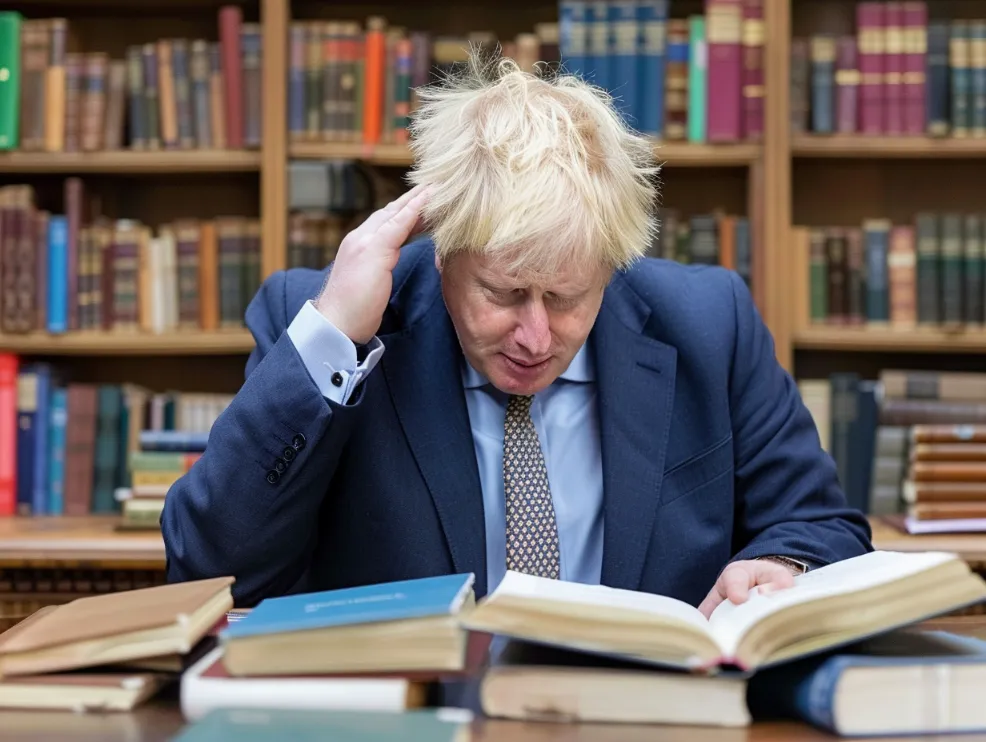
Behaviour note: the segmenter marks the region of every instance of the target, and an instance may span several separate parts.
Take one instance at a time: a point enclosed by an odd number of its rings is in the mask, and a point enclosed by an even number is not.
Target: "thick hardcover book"
[[[926,112],[927,64],[928,41],[927,36],[927,2],[907,0],[903,4],[904,26],[904,59],[903,86],[904,130],[907,135],[919,135],[925,133]]]
[[[742,33],[743,17],[742,0],[705,0],[707,48],[707,137],[710,142],[735,141],[742,139],[743,101],[742,77],[743,73]]]
[[[858,60],[860,75],[859,100],[859,132],[870,135],[883,133],[884,109],[883,93],[884,89],[885,41],[884,24],[884,6],[881,2],[864,1],[856,4],[856,22],[858,38]]]
[[[941,319],[940,260],[939,224],[937,215],[932,213],[920,213],[915,217],[917,262],[917,319],[920,324],[937,324]]]
[[[708,619],[690,604],[665,596],[602,586],[560,581],[509,571],[496,589],[462,618],[467,629],[596,654],[635,660],[644,664],[694,671],[715,672],[729,667],[750,672],[841,646],[986,600],[986,583],[958,555],[941,552],[910,553],[875,551],[818,568],[794,578],[793,587],[765,594],[754,588],[743,603],[721,602]]]
[[[971,114],[972,108],[971,91],[970,44],[970,27],[968,21],[955,19],[951,23],[949,43],[949,65],[951,73],[951,86],[950,91],[952,136],[965,137],[971,133]]]
[[[926,114],[925,126],[927,134],[934,136],[944,136],[949,133],[951,116],[949,88],[950,75],[949,60],[950,28],[948,21],[929,21],[927,29],[927,61]]]
[[[748,684],[748,701],[751,713],[757,721],[772,719],[797,719],[842,736],[873,736],[975,732],[986,731],[986,708],[977,689],[986,685],[986,643],[979,639],[945,632],[899,631],[848,647],[844,651],[824,654],[768,670],[753,677]]]
[[[883,92],[883,132],[888,135],[899,136],[904,132],[904,90],[903,77],[905,68],[904,25],[905,21],[903,3],[892,1],[884,5],[884,34],[885,46]]]
[[[0,12],[0,150],[11,150],[19,147],[20,135],[21,71],[21,34],[22,16],[14,11]]]

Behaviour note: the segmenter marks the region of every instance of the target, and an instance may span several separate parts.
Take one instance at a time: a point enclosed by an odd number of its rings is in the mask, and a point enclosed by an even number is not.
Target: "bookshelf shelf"
[[[829,351],[949,353],[986,353],[986,329],[961,329],[915,328],[903,329],[868,327],[853,328],[849,327],[809,327],[793,333],[793,346],[798,349],[824,350]]]
[[[4,351],[25,354],[109,356],[114,355],[140,356],[145,355],[165,356],[170,355],[225,355],[250,353],[254,346],[253,336],[246,330],[226,330],[211,332],[185,331],[158,335],[143,333],[113,332],[75,332],[58,335],[39,333],[0,335],[0,352]]]
[[[870,136],[850,135],[838,136],[816,135],[798,135],[791,138],[791,156],[804,158],[921,159],[986,157],[986,138],[949,138]]]
[[[661,162],[673,167],[730,166],[749,166],[761,157],[763,147],[754,143],[718,144],[692,144],[673,142],[655,142],[655,153]],[[407,146],[398,144],[366,145],[359,143],[329,142],[296,142],[289,145],[289,157],[295,159],[359,159],[378,165],[407,167],[413,163],[411,152]]]
[[[234,172],[251,172],[260,170],[261,156],[259,152],[247,150],[193,150],[171,151],[140,151],[123,150],[81,153],[10,152],[0,155],[0,173],[15,174],[48,173],[61,173],[176,174]]]
[[[105,568],[115,565],[161,569],[164,563],[164,548],[162,536],[159,531],[119,531],[116,527],[122,519],[117,515],[89,515],[85,516],[48,516],[0,518],[0,565],[17,566],[26,563],[36,566],[67,566],[72,563],[95,563]]]

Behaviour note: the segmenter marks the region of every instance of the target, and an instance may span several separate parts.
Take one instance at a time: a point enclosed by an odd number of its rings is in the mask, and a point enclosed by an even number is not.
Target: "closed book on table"
[[[426,578],[264,599],[246,616],[219,633],[224,650],[224,663],[231,675],[281,675],[414,670],[459,670],[465,665],[467,634],[459,625],[459,614],[474,605],[474,577],[471,573]]]
[[[173,654],[188,654],[232,606],[231,586],[235,580],[231,577],[220,577],[79,598],[66,604],[47,606],[0,635],[0,676],[25,675],[93,667]]]
[[[130,711],[152,696],[172,679],[169,675],[143,672],[104,672],[72,672],[10,677],[0,682],[0,709],[27,709],[87,712]]]
[[[749,680],[748,704],[752,715],[758,721],[796,719],[842,736],[873,736],[956,733],[980,733],[986,730],[986,708],[981,690],[986,686],[986,641],[941,631],[898,631],[848,647],[844,651],[817,655],[759,673]]]

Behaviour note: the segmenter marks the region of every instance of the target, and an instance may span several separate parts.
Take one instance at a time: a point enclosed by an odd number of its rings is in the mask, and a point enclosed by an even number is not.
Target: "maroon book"
[[[742,0],[705,0],[707,47],[707,139],[711,142],[739,141],[742,137],[742,77],[743,71],[742,48],[742,23],[743,9]]]
[[[882,3],[866,1],[857,4],[858,61],[860,73],[860,83],[858,100],[859,110],[859,129],[861,133],[871,135],[883,134],[883,129],[884,51],[884,12]]]
[[[885,134],[900,135],[904,133],[904,98],[903,75],[905,67],[904,26],[904,11],[902,2],[887,2],[884,8],[885,43],[884,64],[883,109],[884,119],[883,128]]]
[[[743,0],[742,52],[743,56],[742,79],[742,137],[748,140],[758,141],[762,139],[764,127],[764,96],[765,85],[763,64],[765,39],[763,0]]]
[[[837,41],[836,70],[835,74],[836,94],[836,129],[839,134],[849,134],[857,132],[859,73],[856,37],[851,36],[841,36]]]
[[[903,2],[904,44],[903,104],[904,130],[906,134],[919,135],[925,133],[926,109],[926,59],[927,37],[927,4],[921,1]]]

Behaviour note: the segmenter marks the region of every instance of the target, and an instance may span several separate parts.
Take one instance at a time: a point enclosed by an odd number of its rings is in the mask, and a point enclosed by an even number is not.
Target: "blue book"
[[[142,430],[139,435],[139,446],[142,451],[194,452],[205,452],[207,444],[209,432],[193,432],[167,429],[165,430]],[[169,414],[166,410],[165,423],[169,422]]]
[[[584,77],[587,71],[588,27],[586,23],[586,2],[582,0],[561,0],[559,10],[559,38],[561,62],[565,72],[580,77]]]
[[[475,575],[469,573],[432,577],[265,599],[241,620],[224,629],[220,635],[222,641],[234,640],[246,637],[372,623],[454,615],[460,610],[472,594]]]
[[[64,515],[64,483],[66,440],[67,410],[67,391],[66,387],[58,386],[52,392],[50,403],[50,413],[48,455],[49,474],[48,479],[48,493],[47,512],[52,515]]]
[[[763,670],[749,679],[747,697],[750,713],[755,721],[795,719],[842,736],[875,736],[950,733],[980,733],[986,731],[986,706],[978,689],[986,687],[986,641],[943,631],[911,630],[895,631],[837,651],[814,656]]]
[[[439,742],[464,742],[469,739],[469,724],[473,715],[465,709],[428,708],[396,713],[366,711],[261,709],[249,710],[217,709],[209,712],[198,721],[184,728],[171,742],[283,742],[289,740],[296,742]]]
[[[650,136],[661,137],[664,132],[665,89],[667,38],[668,0],[639,0],[637,7],[638,28],[639,34],[637,62],[638,68],[638,83],[634,113],[638,130]],[[684,46],[684,60],[687,61],[687,45]]]
[[[638,57],[639,26],[637,16],[636,0],[618,0],[609,7],[611,46],[609,73],[609,84],[616,108],[630,127],[639,128],[638,90],[639,86]]]
[[[68,327],[68,245],[67,222],[65,215],[50,215],[48,227],[48,261],[47,314],[47,330],[51,333],[65,333]]]

